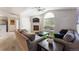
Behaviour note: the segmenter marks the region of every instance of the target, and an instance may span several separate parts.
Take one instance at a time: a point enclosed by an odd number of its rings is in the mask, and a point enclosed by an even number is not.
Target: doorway
[[[8,18],[2,17],[0,19],[0,32],[8,32]]]

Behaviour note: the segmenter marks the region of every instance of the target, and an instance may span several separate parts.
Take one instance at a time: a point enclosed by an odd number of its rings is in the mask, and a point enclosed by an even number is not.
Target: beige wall
[[[64,9],[62,10],[57,10],[49,11],[47,12],[51,12],[55,14],[55,19],[54,17],[55,22],[55,26],[56,25],[54,29],[55,29],[55,32],[57,32],[61,30],[62,29],[75,29],[76,31],[76,19],[77,21],[76,13],[76,9]],[[45,14],[41,15],[44,17]],[[43,19],[42,18],[42,20],[43,20]]]
[[[52,10],[47,12],[51,12],[55,14],[55,19],[54,17],[55,22],[55,26],[56,25],[54,29],[55,29],[55,32],[57,32],[61,30],[62,29],[76,29],[76,17],[77,19],[76,14],[76,9],[64,9],[60,10]],[[33,17],[39,17],[41,21],[40,26],[41,26],[40,29],[43,30],[43,22],[45,13],[40,15],[30,17],[26,17],[26,15],[22,15],[21,19],[20,23],[21,21],[21,28],[22,28],[26,29],[30,32],[32,28],[30,24],[31,24],[30,21]]]
[[[29,32],[31,32],[31,28],[30,17],[29,17],[25,15],[21,15],[20,18],[20,27],[21,29],[25,29]]]

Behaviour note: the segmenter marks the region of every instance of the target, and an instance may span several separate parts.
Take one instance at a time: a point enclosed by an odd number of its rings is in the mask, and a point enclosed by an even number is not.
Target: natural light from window
[[[48,31],[53,30],[54,26],[55,28],[54,19],[55,15],[51,12],[49,12],[45,14],[44,19],[44,24],[43,22],[44,26],[43,26],[45,31]]]

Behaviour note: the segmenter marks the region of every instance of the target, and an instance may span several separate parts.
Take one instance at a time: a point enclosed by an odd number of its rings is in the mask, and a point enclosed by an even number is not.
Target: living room
[[[0,26],[1,37],[6,37],[2,39],[4,39],[5,39],[6,44],[4,43],[3,43],[0,50],[12,50],[17,51],[15,50],[30,51],[68,51],[66,50],[71,51],[75,51],[79,50],[78,43],[79,45],[78,41],[79,43],[78,34],[79,29],[78,23],[79,25],[78,20],[78,14],[79,16],[78,11],[79,9],[75,7],[6,7],[2,8],[1,6],[0,10],[1,16],[1,23],[0,21],[1,28]],[[8,41],[6,41],[6,39],[10,39]],[[11,39],[13,40],[10,41],[10,40]],[[1,41],[5,42],[3,40]],[[11,42],[10,43],[10,44],[7,43]],[[4,29],[6,30],[3,30]],[[3,45],[4,44],[4,47]]]
[[[31,45],[33,45],[33,46],[28,49],[31,51],[43,51],[41,50],[46,51],[68,51],[66,50],[71,51],[78,50],[79,46],[78,48],[78,39],[79,40],[78,37],[78,30],[79,30],[77,25],[79,24],[77,24],[78,18],[78,13],[77,15],[78,9],[79,8],[71,7],[64,7],[66,8],[62,7],[58,8],[56,7],[52,8],[54,7],[44,7],[46,8],[42,7],[35,7],[33,8],[29,8],[27,11],[27,9],[22,13],[20,15],[20,23],[19,30],[21,33],[22,34],[28,37],[29,39],[29,36],[27,35],[31,34],[32,35],[34,36],[35,34],[35,37],[32,37],[32,39],[30,38],[31,41]],[[52,37],[53,40],[50,40],[52,38],[49,36],[53,36]],[[35,42],[36,43],[35,45],[32,44],[33,43]],[[24,32],[28,32],[29,34],[28,34],[26,33]],[[35,46],[37,43],[38,46]],[[77,40],[73,41],[75,40],[73,39],[77,39]],[[20,30],[23,29],[23,31]],[[74,44],[72,42],[74,41]],[[75,32],[76,34],[73,33]],[[52,41],[54,40],[55,42]],[[49,43],[51,42],[52,44]],[[48,38],[50,37],[50,39]],[[61,33],[63,34],[60,34]],[[40,38],[42,39],[39,39]],[[45,39],[47,40],[44,40]],[[62,39],[64,40],[61,40]],[[67,41],[64,41],[65,40]],[[56,43],[57,42],[59,43]],[[38,49],[35,49],[36,48]]]
[[[49,18],[52,17],[54,24],[54,28],[55,32],[57,32],[62,29],[72,29],[76,30],[76,21],[75,21],[77,18],[77,9],[73,7],[69,8],[65,7],[66,8],[62,7],[59,8],[55,7],[57,8],[49,7],[48,6],[47,11],[42,9],[46,9],[42,7],[43,8],[37,7],[37,8],[33,8],[32,11],[30,8],[30,11],[27,10],[22,13],[21,15],[20,22],[21,22],[20,26],[21,24],[20,28],[26,29],[26,27],[28,31],[31,32],[32,30],[31,25],[33,17],[34,18],[39,18],[40,20],[40,30],[41,32],[44,28],[43,29],[44,25],[44,19],[46,18],[44,18],[47,13],[51,13],[52,15],[53,16],[50,15],[49,17],[47,16]],[[40,8],[40,12],[39,10]],[[35,10],[36,10],[36,11],[35,12]],[[26,19],[27,19],[27,20],[26,21]],[[25,24],[25,22],[26,22],[26,23]],[[33,25],[33,24],[32,23],[32,25]]]

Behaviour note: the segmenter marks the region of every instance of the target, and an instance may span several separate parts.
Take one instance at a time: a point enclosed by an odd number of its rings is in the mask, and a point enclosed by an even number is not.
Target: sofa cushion
[[[35,34],[30,34],[25,30],[21,31],[21,33],[25,36],[29,38],[29,40],[33,41],[35,38]]]
[[[20,31],[19,29],[20,33],[27,32],[29,32],[25,29],[21,29]]]
[[[75,40],[73,31],[69,31],[64,35],[63,39],[69,42],[73,42]]]
[[[62,29],[59,33],[63,35],[65,35],[66,34],[68,30],[66,29]]]

